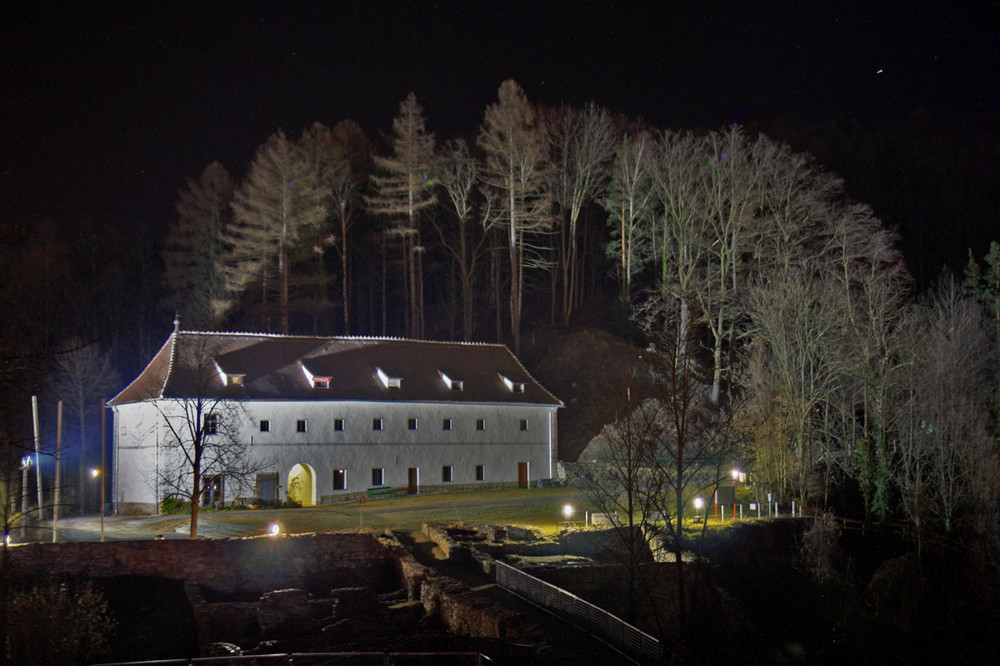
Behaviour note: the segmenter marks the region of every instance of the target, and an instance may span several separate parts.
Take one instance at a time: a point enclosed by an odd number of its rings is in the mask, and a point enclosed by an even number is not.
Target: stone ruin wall
[[[258,599],[271,591],[297,588],[324,598],[340,588],[368,588],[377,594],[404,589],[409,599],[420,601],[425,615],[438,615],[452,634],[488,638],[511,638],[535,633],[537,629],[501,605],[482,599],[464,584],[422,564],[390,533],[361,529],[335,533],[271,536],[210,540],[121,541],[100,543],[29,544],[8,549],[11,577],[39,580],[47,577],[108,578],[119,576],[153,576],[182,581],[197,622],[200,646],[226,637],[219,635],[218,627],[250,622],[259,611]]]

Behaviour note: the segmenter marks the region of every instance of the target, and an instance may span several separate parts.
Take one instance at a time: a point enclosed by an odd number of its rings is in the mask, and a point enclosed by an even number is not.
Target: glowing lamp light
[[[740,472],[739,470],[734,468],[732,471],[732,477],[735,483],[740,477]]]
[[[574,513],[574,508],[571,504],[566,504],[563,508],[563,513],[565,520],[569,521]]]
[[[91,468],[90,473],[91,477],[96,479],[100,474],[100,470],[96,468]]]
[[[269,535],[275,536],[280,534],[280,526],[276,523],[270,525],[269,530]]]
[[[698,497],[694,498],[694,507],[699,510],[703,508],[704,506],[704,501],[701,497]]]

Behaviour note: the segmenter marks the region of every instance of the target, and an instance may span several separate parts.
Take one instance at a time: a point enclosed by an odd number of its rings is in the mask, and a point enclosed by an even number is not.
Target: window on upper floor
[[[453,424],[453,419],[449,418],[443,418],[443,430],[448,431],[452,430]]]
[[[296,432],[303,433],[307,432],[307,422],[304,418],[296,421]]]
[[[204,416],[204,434],[208,435],[217,434],[219,418],[217,414],[209,413]]]
[[[342,418],[334,418],[334,431],[340,432],[344,430],[345,420]]]
[[[476,431],[484,431],[486,428],[486,420],[483,418],[477,418],[476,421]]]
[[[383,427],[383,418],[374,418],[372,422],[372,429],[375,431],[381,431]]]
[[[528,419],[520,419],[520,430],[523,431],[528,431]]]
[[[260,432],[270,432],[270,420],[260,420],[259,424],[259,428]]]
[[[408,418],[407,424],[408,430],[417,430],[418,423],[418,419],[414,417],[410,417],[412,418]]]

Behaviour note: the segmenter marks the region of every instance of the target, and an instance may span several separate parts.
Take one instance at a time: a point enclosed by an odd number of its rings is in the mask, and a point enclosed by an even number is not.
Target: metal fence
[[[473,652],[328,652],[326,653],[293,653],[171,659],[105,663],[96,666],[312,666],[464,666],[492,664],[492,660],[482,654]]]
[[[501,562],[496,562],[496,580],[498,585],[568,621],[583,630],[593,633],[628,657],[639,663],[659,663],[662,659],[662,648],[658,640],[608,612],[558,587]]]

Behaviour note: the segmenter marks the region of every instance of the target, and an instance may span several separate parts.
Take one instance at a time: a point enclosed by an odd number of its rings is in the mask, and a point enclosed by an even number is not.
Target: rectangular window
[[[344,430],[344,418],[336,418],[334,421],[334,431],[340,432]]]
[[[297,420],[296,427],[296,432],[303,433],[307,432],[307,421],[303,419],[299,419],[301,420]]]
[[[383,419],[381,418],[374,418],[372,422],[372,429],[375,431],[382,431]]]
[[[217,433],[218,425],[218,415],[209,413],[204,416],[204,434],[209,435]]]
[[[408,421],[408,429],[411,430],[417,430],[417,418],[409,418]]]
[[[449,465],[442,466],[442,483],[448,483],[452,482],[452,478],[453,466]]]
[[[528,420],[526,419],[521,419],[520,422],[520,430],[523,431],[527,431],[528,429]]]
[[[347,490],[346,477],[346,469],[333,469],[333,490]]]
[[[450,418],[444,418],[443,421],[443,430],[448,431],[452,430],[453,422],[454,421]]]
[[[481,464],[480,465],[476,465],[475,470],[475,477],[476,481],[485,481],[485,466]]]
[[[476,419],[476,430],[479,431],[484,431],[486,426],[486,420],[483,418],[478,418],[480,419]]]
[[[260,420],[259,426],[260,432],[270,432],[270,420]]]
[[[383,485],[384,472],[384,468],[372,468],[372,486],[379,486]]]

